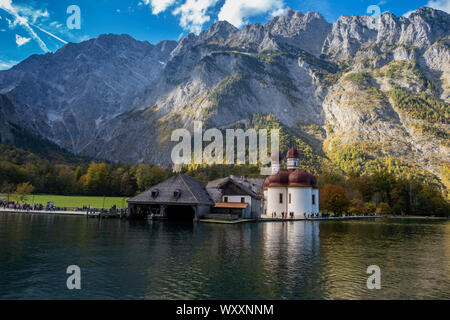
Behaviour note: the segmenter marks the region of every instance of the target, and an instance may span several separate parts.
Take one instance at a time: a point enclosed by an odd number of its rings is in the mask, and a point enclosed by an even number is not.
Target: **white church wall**
[[[312,203],[312,188],[289,188],[288,191],[291,195],[291,202],[289,205],[289,213],[293,211],[295,215],[300,215],[308,214],[313,212]]]
[[[317,189],[313,189],[312,192],[313,195],[315,195],[315,203],[316,204],[312,205],[312,213],[319,213],[319,190]],[[312,203],[312,200],[311,201]]]
[[[280,217],[282,212],[286,212],[288,208],[287,205],[287,188],[269,188],[268,192],[267,193],[267,215],[270,216],[275,212],[279,218]],[[284,195],[283,196],[282,203],[280,203],[280,194]]]

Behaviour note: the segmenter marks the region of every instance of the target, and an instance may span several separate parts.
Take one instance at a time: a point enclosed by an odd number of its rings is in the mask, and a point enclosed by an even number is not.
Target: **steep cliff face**
[[[9,71],[0,73],[0,93],[9,99],[15,107],[14,117],[18,122],[75,153],[83,152],[84,146],[95,138],[95,132],[101,122],[111,119],[129,109],[130,102],[134,99],[135,92],[142,90],[150,82],[155,81],[168,59],[176,43],[172,42],[161,43],[155,46],[145,42],[139,42],[126,35],[103,35],[96,39],[79,44],[69,44],[54,54],[34,55]]]
[[[84,43],[67,45],[56,53],[31,57],[12,69],[0,73],[0,94],[14,106],[8,116],[27,128],[76,153],[114,161],[170,164],[171,130],[182,127],[190,128],[194,120],[205,120],[205,125],[223,128],[240,121],[249,121],[257,114],[271,114],[310,144],[318,155],[347,171],[363,172],[389,163],[406,171],[414,169],[423,170],[422,174],[439,176],[449,157],[449,117],[450,19],[447,13],[423,7],[408,18],[399,18],[385,13],[378,21],[366,16],[343,17],[331,25],[318,13],[303,13],[291,10],[263,25],[255,24],[238,29],[226,22],[218,22],[197,36],[190,34],[178,42],[163,42],[157,45],[136,41],[129,36],[104,35]]]

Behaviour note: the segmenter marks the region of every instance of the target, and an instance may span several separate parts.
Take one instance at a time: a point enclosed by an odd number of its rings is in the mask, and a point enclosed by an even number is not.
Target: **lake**
[[[79,217],[0,213],[0,299],[278,299],[450,299],[450,221],[406,219],[389,219],[331,222],[275,222],[228,225],[168,222],[100,220]],[[69,276],[66,272],[68,265],[78,265],[81,270],[81,290],[67,290],[66,281]],[[381,268],[381,290],[368,290],[366,284],[369,275],[366,271],[372,264]]]

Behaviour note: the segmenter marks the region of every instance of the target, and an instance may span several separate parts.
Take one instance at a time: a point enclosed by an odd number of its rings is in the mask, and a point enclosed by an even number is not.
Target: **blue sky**
[[[104,33],[126,33],[139,40],[146,40],[152,43],[156,43],[162,40],[177,40],[191,32],[198,33],[219,20],[226,20],[238,27],[244,24],[257,22],[264,23],[273,16],[281,14],[287,7],[305,12],[312,11],[320,12],[329,22],[334,22],[342,15],[365,15],[369,6],[378,5],[382,14],[387,11],[400,16],[425,5],[450,12],[450,0],[348,0],[344,1],[336,0],[128,0],[5,0],[0,0],[0,70],[8,68],[34,54],[43,54],[47,52],[54,52],[68,42],[80,42],[97,36]],[[67,21],[76,11],[67,12],[70,5],[77,5],[80,11],[80,29],[69,28]],[[78,20],[71,19],[71,23]]]

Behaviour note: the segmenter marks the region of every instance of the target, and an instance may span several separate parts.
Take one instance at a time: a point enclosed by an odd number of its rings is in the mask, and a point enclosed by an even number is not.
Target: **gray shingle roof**
[[[136,204],[169,204],[192,205],[215,205],[202,183],[191,177],[180,175],[175,175],[167,180],[138,195],[135,197],[128,200],[129,203]],[[152,191],[156,190],[160,191],[156,198],[152,198]],[[178,190],[182,191],[179,198],[174,197],[174,192]]]
[[[207,188],[207,190],[211,198],[215,203],[222,202],[222,193],[220,189],[214,188]]]
[[[252,197],[258,200],[262,198],[248,186],[245,184],[231,177],[227,177],[225,178],[219,179],[209,182],[207,186],[207,189],[211,196],[213,193],[212,189],[220,189],[228,183],[230,182],[234,184],[239,188]]]

